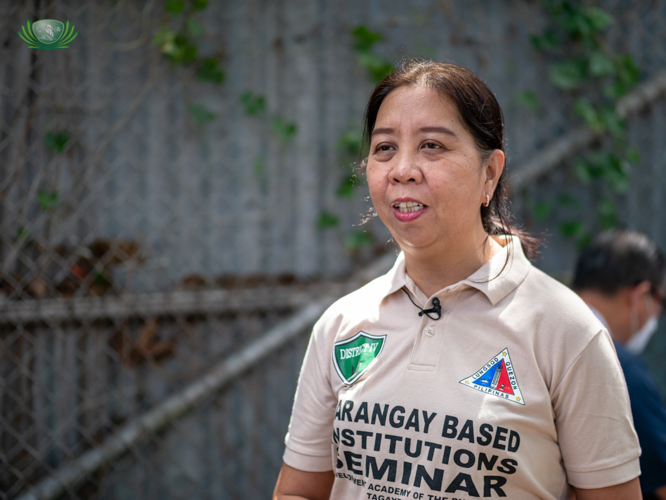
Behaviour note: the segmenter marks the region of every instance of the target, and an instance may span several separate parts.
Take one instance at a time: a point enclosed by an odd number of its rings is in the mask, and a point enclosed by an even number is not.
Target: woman
[[[366,109],[366,134],[370,148],[365,172],[374,208],[402,250],[391,272],[333,304],[315,326],[299,380],[281,473],[275,489],[275,499],[466,499],[470,498],[567,499],[572,484],[578,499],[640,499],[638,456],[640,451],[632,424],[626,387],[608,333],[574,293],[531,266],[506,220],[502,113],[491,91],[475,74],[454,64],[408,61],[378,85]]]

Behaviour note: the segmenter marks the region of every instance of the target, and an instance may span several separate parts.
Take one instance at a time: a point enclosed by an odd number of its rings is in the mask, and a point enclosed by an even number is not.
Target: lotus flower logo
[[[19,36],[27,43],[29,48],[34,49],[52,50],[55,49],[64,49],[69,47],[69,43],[76,38],[78,32],[74,31],[74,26],[69,27],[69,19],[64,24],[59,20],[45,19],[32,23],[28,20],[26,26],[22,26],[22,31],[18,32]]]

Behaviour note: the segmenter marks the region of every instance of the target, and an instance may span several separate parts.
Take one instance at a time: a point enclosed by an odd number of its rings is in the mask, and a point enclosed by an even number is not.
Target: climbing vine
[[[225,73],[221,66],[222,54],[218,53],[203,56],[198,45],[205,32],[203,27],[198,17],[208,6],[208,0],[167,0],[164,5],[164,11],[165,15],[162,28],[154,35],[152,42],[170,62],[173,66],[193,68],[197,79],[218,86],[222,85],[225,79]],[[188,108],[195,122],[204,124],[215,120],[217,115],[199,103],[190,103]]]
[[[628,144],[626,123],[618,113],[618,101],[638,84],[640,73],[632,57],[628,54],[616,51],[607,43],[607,31],[615,22],[613,16],[605,10],[582,0],[542,0],[542,5],[548,16],[548,24],[542,33],[531,37],[532,46],[549,61],[549,82],[571,97],[570,114],[595,132],[613,140],[599,141],[585,153],[574,158],[573,163],[576,176],[580,182],[602,193],[599,203],[595,208],[595,221],[591,226],[583,221],[581,203],[569,194],[562,194],[554,203],[540,202],[533,206],[535,217],[542,219],[548,217],[557,204],[576,215],[563,221],[560,226],[561,234],[585,246],[594,230],[610,228],[618,224],[616,205],[618,198],[628,190],[631,165],[639,161],[638,153]],[[539,105],[536,93],[528,91],[516,95],[518,103],[536,112]]]
[[[208,0],[166,0],[164,7],[165,16],[162,28],[153,37],[153,45],[158,46],[165,58],[175,67],[194,68],[194,74],[198,80],[219,86],[224,83],[226,76],[222,66],[222,50],[215,54],[204,56],[200,54],[199,42],[206,32],[197,17],[208,7]],[[247,91],[240,96],[239,103],[247,116],[262,116],[267,109],[266,97]],[[287,141],[297,133],[297,125],[277,115],[270,118],[270,129],[280,141]],[[189,103],[188,108],[194,121],[200,124],[205,124],[215,120],[218,116],[200,103]],[[264,160],[260,157],[255,164],[255,174],[260,175],[263,171]]]
[[[389,74],[394,67],[389,61],[376,53],[375,48],[376,44],[384,39],[380,33],[372,31],[363,25],[358,25],[350,31],[352,38],[352,48],[358,64],[365,72],[371,82],[376,84]],[[363,141],[362,130],[352,129],[343,134],[338,141],[338,164],[341,164],[345,172],[335,190],[336,198],[350,198],[354,196],[356,189],[362,182],[362,177],[358,177],[358,168],[357,163],[362,155]],[[360,230],[350,233],[345,240],[345,247],[352,252],[364,247],[372,247],[375,243],[374,237],[369,232]],[[324,210],[320,215],[317,226],[321,229],[328,229],[338,227],[340,222],[338,216]]]
[[[165,18],[162,27],[154,36],[153,43],[174,67],[194,68],[197,79],[219,86],[225,81],[225,73],[221,66],[221,54],[201,56],[198,42],[204,34],[204,29],[197,17],[208,5],[207,0],[167,0],[164,5]],[[352,41],[352,48],[359,66],[364,69],[371,82],[376,83],[384,78],[392,69],[392,64],[375,52],[375,45],[384,38],[380,33],[372,31],[365,26],[359,25],[350,30]],[[345,172],[335,190],[336,197],[349,198],[353,197],[360,182],[356,166],[362,152],[362,132],[356,128],[343,134],[338,142],[338,163],[343,165]],[[240,96],[239,103],[247,116],[268,119],[271,131],[278,140],[287,141],[296,135],[298,128],[296,123],[288,121],[279,115],[266,117],[267,104],[265,97],[248,91]],[[345,245],[351,252],[374,244],[374,237],[365,231],[355,231],[346,238]],[[199,103],[189,103],[188,108],[195,122],[202,124],[214,121],[217,115]],[[339,216],[323,210],[318,219],[317,228],[324,230],[340,226]],[[254,175],[257,180],[263,175],[265,168],[264,158],[258,157],[254,166]]]
[[[352,29],[351,33],[353,37],[354,42],[352,47],[356,55],[357,61],[359,65],[366,70],[373,83],[377,83],[384,79],[391,71],[393,68],[392,64],[387,60],[375,53],[374,48],[377,43],[383,40],[383,36],[380,33],[371,31],[365,25],[360,25]]]

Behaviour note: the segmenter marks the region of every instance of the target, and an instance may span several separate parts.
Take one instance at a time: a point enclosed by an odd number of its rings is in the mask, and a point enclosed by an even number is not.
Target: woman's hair
[[[370,144],[380,106],[387,95],[397,88],[405,86],[427,86],[449,100],[458,110],[463,125],[473,137],[484,164],[496,149],[504,151],[504,127],[503,116],[500,106],[489,87],[479,77],[469,70],[455,64],[423,60],[407,59],[400,64],[376,86],[366,106],[364,124],[364,140],[366,145]],[[537,240],[512,227],[509,222],[511,216],[508,208],[507,189],[507,171],[505,167],[500,177],[493,196],[488,207],[481,205],[480,210],[484,230],[490,235],[519,235],[525,254],[532,259],[536,255]]]

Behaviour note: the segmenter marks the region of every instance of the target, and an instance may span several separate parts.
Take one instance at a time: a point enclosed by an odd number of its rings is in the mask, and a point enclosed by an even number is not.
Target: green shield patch
[[[65,24],[57,20],[49,19],[41,20],[33,23],[32,28],[33,33],[39,41],[45,44],[51,44],[58,41],[64,33]]]
[[[371,365],[383,350],[385,343],[386,335],[380,336],[373,335],[360,331],[355,335],[348,339],[334,343],[333,360],[335,368],[342,381],[347,385],[351,385],[368,370]]]

